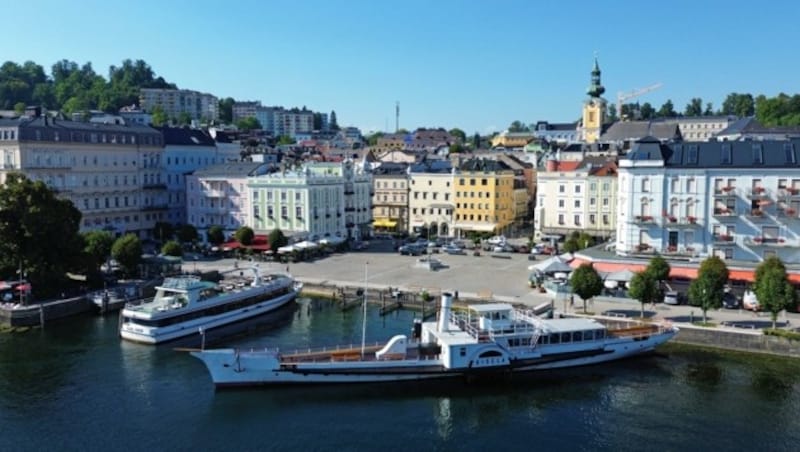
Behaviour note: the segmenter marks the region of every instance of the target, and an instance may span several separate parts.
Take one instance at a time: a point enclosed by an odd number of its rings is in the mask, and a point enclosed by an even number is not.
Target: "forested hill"
[[[115,113],[122,107],[139,103],[139,88],[177,88],[176,84],[167,82],[161,77],[157,77],[151,67],[145,61],[125,59],[120,66],[110,66],[107,79],[95,71],[89,61],[81,66],[72,61],[62,60],[51,66],[49,75],[42,66],[31,61],[20,64],[8,60],[0,68],[0,109],[21,111],[27,105],[39,105],[51,110],[60,110],[67,114],[92,109]]]

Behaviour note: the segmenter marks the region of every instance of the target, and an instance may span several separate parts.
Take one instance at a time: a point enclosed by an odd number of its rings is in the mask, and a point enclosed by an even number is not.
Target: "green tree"
[[[329,129],[333,131],[339,131],[340,129],[335,111],[331,111],[329,118]]]
[[[703,113],[703,116],[713,116],[715,113],[713,109],[713,105],[711,102],[707,102],[709,103],[706,103],[706,107]]]
[[[702,107],[703,107],[702,98],[692,98],[686,106],[684,114],[686,116],[694,117],[701,116],[703,112]]]
[[[580,297],[583,301],[583,309],[586,313],[586,301],[602,293],[603,285],[603,280],[591,264],[583,264],[572,272],[570,279],[570,283],[572,292]]]
[[[192,121],[192,119],[191,115],[187,112],[180,112],[177,118],[177,121],[178,125],[183,126],[190,125]]]
[[[82,270],[85,265],[84,244],[79,232],[81,213],[69,200],[60,199],[54,191],[41,181],[35,182],[18,173],[8,173],[4,184],[0,185],[0,277],[15,277],[19,268],[33,285],[37,294],[46,297],[59,292],[66,280],[65,272]]]
[[[652,304],[658,301],[660,292],[658,287],[658,283],[655,277],[649,272],[645,270],[635,274],[630,283],[628,294],[630,297],[639,301],[641,305],[641,317],[644,317],[644,309],[646,304]]]
[[[288,245],[288,240],[281,230],[276,228],[269,233],[268,237],[268,241],[270,249],[276,253],[279,248]]]
[[[654,278],[659,284],[668,279],[671,269],[671,267],[667,261],[663,257],[659,256],[655,256],[650,260],[648,265],[646,271],[654,277]]]
[[[525,124],[518,120],[514,120],[508,128],[508,132],[512,133],[529,132],[531,132],[530,131],[529,127],[525,125]]]
[[[454,143],[449,146],[449,152],[452,153],[461,153],[466,151],[466,150],[462,144],[458,143]]]
[[[218,245],[222,244],[225,240],[224,230],[221,226],[217,225],[212,225],[207,232],[207,238],[208,242],[214,245]]]
[[[111,255],[120,264],[127,276],[133,276],[137,274],[138,266],[141,262],[142,254],[142,247],[141,242],[135,234],[126,234],[115,241],[112,247]]]
[[[180,244],[176,241],[170,240],[163,245],[161,251],[162,255],[171,256],[181,257],[183,254],[183,250]]]
[[[247,226],[242,226],[235,232],[234,237],[241,245],[248,246],[252,244],[255,235],[253,229]]]
[[[698,273],[698,277],[690,283],[688,292],[690,301],[694,304],[700,306],[703,312],[703,322],[706,323],[707,319],[707,311],[710,309],[717,309],[721,306],[725,293],[725,286],[728,280],[729,272],[724,262],[718,256],[713,256],[703,261],[700,266]]]
[[[459,143],[465,143],[466,141],[466,135],[464,131],[458,128],[451,128],[448,133],[459,141]]]
[[[777,317],[780,311],[793,307],[796,301],[796,293],[788,278],[785,266],[779,258],[772,256],[763,261],[756,269],[755,276],[754,291],[761,307],[770,313],[773,324],[772,329],[776,328]]]
[[[574,253],[580,249],[580,246],[577,239],[575,238],[570,238],[565,241],[563,246],[562,248],[564,252]]]
[[[151,111],[151,122],[154,127],[162,127],[168,124],[169,120],[167,115],[163,108],[159,105],[155,105]]]
[[[647,120],[655,118],[656,112],[653,106],[648,102],[646,102],[640,106],[640,114],[642,119]]]
[[[236,120],[236,125],[239,129],[247,131],[258,129],[262,129],[262,126],[258,120],[254,117],[247,117],[239,119],[237,122]]]
[[[84,233],[83,238],[85,244],[84,251],[87,257],[89,268],[92,272],[98,272],[102,264],[108,260],[111,254],[111,250],[114,242],[114,237],[110,232],[101,230],[97,230]]]
[[[19,102],[14,105],[14,111],[16,115],[20,115],[24,114],[26,106],[27,105],[23,102]]]
[[[184,224],[179,227],[177,233],[178,239],[182,243],[190,243],[198,240],[198,236],[197,229],[193,225],[189,224]]]
[[[607,108],[607,118],[609,122],[615,122],[619,120],[618,115],[617,109],[615,104],[611,103]]]
[[[219,120],[224,124],[229,124],[233,123],[233,107],[235,100],[230,97],[219,100]]]
[[[279,145],[291,145],[296,143],[295,139],[289,136],[285,135],[281,135],[278,140],[277,143]]]
[[[583,232],[578,235],[576,239],[580,249],[584,249],[590,247],[594,244],[594,238],[587,233]]]
[[[366,139],[369,146],[376,146],[378,142],[378,139],[384,136],[384,132],[377,132],[368,136]]]
[[[661,107],[658,111],[657,115],[660,117],[669,118],[678,116],[674,109],[674,106],[671,100],[667,100]]]
[[[479,133],[477,132],[476,132],[473,137],[473,149],[477,150],[480,149],[481,145],[481,138]]]
[[[322,130],[323,126],[323,121],[322,114],[318,112],[314,112],[312,115],[313,123],[313,130]]]
[[[724,115],[734,115],[740,117],[744,117],[753,116],[755,112],[755,102],[753,96],[750,94],[741,94],[733,92],[729,94],[723,102],[721,112]]]

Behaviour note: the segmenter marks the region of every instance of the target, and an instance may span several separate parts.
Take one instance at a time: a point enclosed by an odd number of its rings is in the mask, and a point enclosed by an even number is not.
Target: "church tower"
[[[589,98],[584,101],[581,132],[581,139],[588,143],[594,143],[599,139],[605,119],[607,103],[605,99],[600,96],[606,91],[601,82],[601,71],[596,57],[595,56],[594,67],[591,73],[591,84],[587,90]]]

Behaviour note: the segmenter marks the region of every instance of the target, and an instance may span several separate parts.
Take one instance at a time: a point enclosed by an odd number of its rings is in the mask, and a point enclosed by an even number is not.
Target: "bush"
[[[782,337],[791,340],[800,340],[800,333],[793,331],[784,330],[775,328],[765,329],[763,331],[764,335]]]
[[[165,243],[161,250],[162,254],[164,255],[180,257],[184,254],[181,246],[178,242],[173,240],[174,241],[169,241]]]

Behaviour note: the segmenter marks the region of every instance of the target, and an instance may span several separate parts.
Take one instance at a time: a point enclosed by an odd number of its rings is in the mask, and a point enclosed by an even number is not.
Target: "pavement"
[[[366,286],[372,289],[396,288],[403,291],[420,291],[424,289],[433,294],[441,290],[458,291],[461,297],[491,299],[495,301],[537,306],[551,301],[558,311],[573,313],[583,312],[583,303],[576,295],[573,307],[568,297],[558,298],[528,287],[529,266],[537,262],[528,260],[528,254],[481,252],[481,256],[473,256],[470,250],[467,255],[432,254],[445,266],[437,270],[430,270],[417,265],[420,256],[402,256],[397,253],[391,240],[374,240],[364,250],[338,253],[309,262],[283,264],[276,262],[260,262],[261,273],[290,273],[299,280],[308,283],[342,286]],[[737,309],[720,309],[707,312],[707,321],[739,329],[754,329],[771,327],[770,313],[758,313]],[[587,310],[595,314],[634,317],[641,316],[641,305],[637,300],[613,297],[596,297],[587,303]],[[689,323],[702,320],[702,312],[698,307],[683,305],[676,306],[660,304],[645,306],[645,317],[655,320],[667,320],[677,323]],[[251,263],[234,259],[194,260],[190,257],[184,261],[183,270],[188,272],[213,270],[239,272],[245,271]],[[800,328],[800,313],[780,313],[778,327]]]

